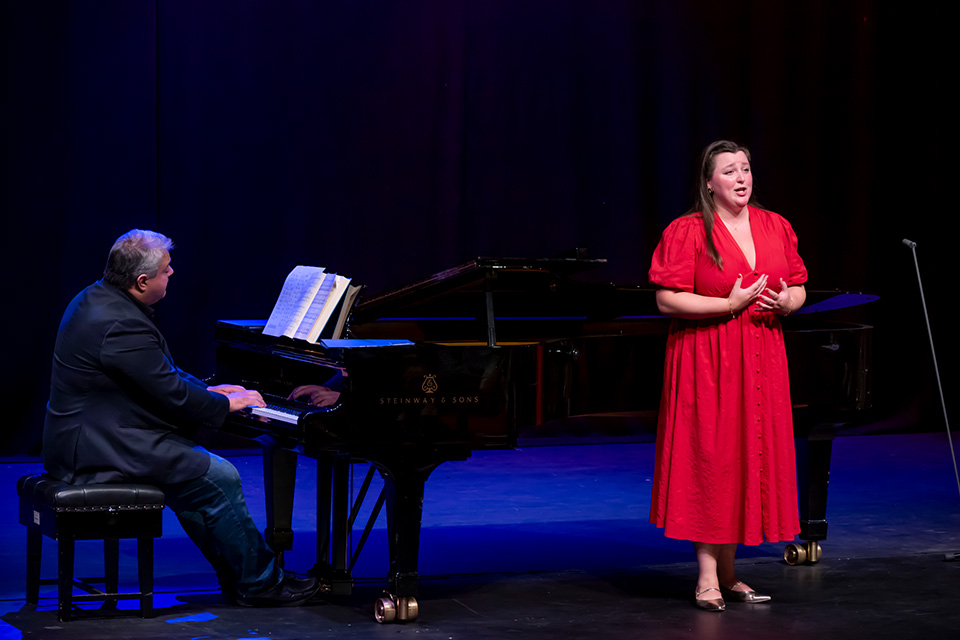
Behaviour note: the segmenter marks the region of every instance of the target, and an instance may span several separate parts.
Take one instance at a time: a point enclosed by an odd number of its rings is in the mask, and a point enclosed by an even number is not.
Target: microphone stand
[[[958,493],[960,493],[960,474],[958,470],[949,423],[946,404],[937,362],[931,327],[924,294],[916,252],[916,243],[908,239],[903,239],[902,243],[911,249],[915,265],[921,298],[933,360],[934,370],[940,396],[945,423],[947,436],[958,486]],[[945,554],[945,560],[949,561],[960,559],[960,553],[955,552]]]

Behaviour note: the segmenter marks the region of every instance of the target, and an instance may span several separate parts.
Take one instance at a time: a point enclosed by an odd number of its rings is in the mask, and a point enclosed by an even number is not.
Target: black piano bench
[[[117,600],[140,598],[140,617],[153,617],[153,539],[162,536],[163,491],[154,486],[134,484],[104,484],[70,485],[45,474],[20,477],[17,484],[19,500],[19,522],[27,527],[26,603],[37,606],[40,584],[58,584],[58,616],[60,621],[70,620],[75,602],[102,601],[105,608],[115,607]],[[74,579],[75,540],[104,540],[104,578]],[[137,538],[138,556],[139,592],[119,594],[119,539]],[[58,578],[40,579],[42,535],[58,540]],[[104,583],[104,592],[92,587],[91,582]],[[73,595],[74,586],[87,594]]]

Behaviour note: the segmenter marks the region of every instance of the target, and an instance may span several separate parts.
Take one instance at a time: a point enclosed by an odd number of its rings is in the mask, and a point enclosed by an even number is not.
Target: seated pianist
[[[152,306],[164,297],[171,274],[172,240],[156,232],[134,229],[119,237],[110,250],[103,278],[80,292],[67,307],[60,325],[53,356],[51,387],[43,434],[43,462],[47,472],[62,481],[74,484],[135,482],[155,485],[164,491],[167,502],[188,534],[216,570],[224,594],[243,606],[291,606],[306,603],[319,589],[318,581],[285,572],[260,534],[245,505],[240,478],[234,465],[196,445],[193,439],[199,429],[219,429],[228,413],[265,405],[260,393],[235,385],[209,386],[175,366],[169,347],[154,322]],[[311,388],[294,392],[311,402],[335,401],[330,390]]]

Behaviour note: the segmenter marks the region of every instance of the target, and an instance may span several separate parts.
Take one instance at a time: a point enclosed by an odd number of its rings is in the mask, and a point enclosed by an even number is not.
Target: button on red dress
[[[799,532],[794,441],[787,365],[779,316],[751,306],[735,315],[696,320],[674,318],[670,326],[664,369],[664,384],[659,416],[650,521],[663,528],[666,537],[718,544],[791,540]],[[719,269],[706,252],[704,224],[700,213],[676,219],[667,227],[654,254],[649,274],[650,282],[659,286],[714,297],[727,297],[740,273],[746,288],[766,273],[769,289],[779,290],[781,277],[789,286],[804,284],[808,273],[797,251],[797,238],[788,222],[778,214],[749,207],[749,222],[756,250],[756,265],[751,268],[731,233],[718,218],[712,236],[725,268]]]

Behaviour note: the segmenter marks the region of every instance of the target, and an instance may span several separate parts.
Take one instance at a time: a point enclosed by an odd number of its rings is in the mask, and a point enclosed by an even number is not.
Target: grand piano
[[[418,617],[418,558],[424,484],[432,471],[446,461],[465,460],[476,450],[514,449],[521,444],[576,442],[590,437],[652,442],[655,436],[668,319],[658,314],[652,289],[583,282],[575,276],[606,261],[587,258],[579,249],[565,256],[537,259],[479,258],[379,295],[360,296],[348,324],[348,340],[311,343],[262,335],[264,321],[218,322],[216,329],[216,380],[238,382],[261,391],[273,406],[269,412],[230,414],[225,430],[263,445],[267,509],[266,541],[279,553],[292,548],[293,491],[298,454],[318,459],[317,562],[312,570],[329,594],[348,594],[352,587],[351,569],[384,505],[390,546],[386,595],[374,604],[378,622],[411,621]],[[818,561],[826,534],[826,501],[832,440],[838,428],[869,408],[871,326],[825,321],[823,311],[871,300],[870,295],[809,293],[807,312],[784,319],[796,430],[802,543],[788,546],[784,558],[791,564]],[[336,405],[325,407],[285,400],[294,387],[337,384],[342,392]],[[348,538],[376,472],[384,483],[358,543],[351,550]],[[355,499],[348,487],[349,468],[354,461],[371,463]]]

